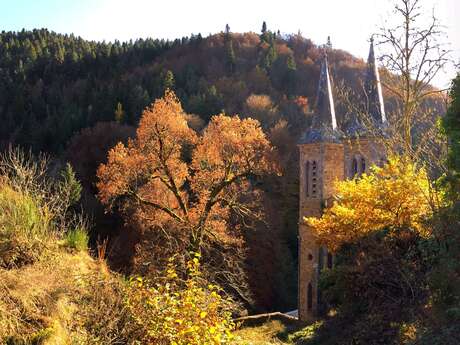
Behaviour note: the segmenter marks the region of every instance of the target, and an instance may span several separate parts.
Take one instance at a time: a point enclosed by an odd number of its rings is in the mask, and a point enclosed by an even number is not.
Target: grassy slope
[[[303,344],[308,341],[313,340],[319,327],[323,324],[321,321],[308,325],[297,322],[294,322],[281,319],[276,320],[272,319],[256,325],[243,325],[235,334],[241,339],[240,344],[251,345],[278,345],[299,344]]]
[[[236,335],[245,341],[249,345],[273,345],[288,344],[282,340],[278,337],[286,331],[286,327],[281,321],[275,320],[277,321],[269,321],[259,326],[250,327],[246,327],[242,328],[236,332]]]
[[[93,327],[106,327],[106,333],[118,325],[110,325],[110,315],[122,305],[122,300],[118,298],[116,292],[118,288],[119,281],[107,270],[105,265],[94,260],[85,252],[73,252],[63,249],[50,258],[18,269],[0,270],[0,340],[14,344],[82,344],[99,343],[93,335],[101,332]]]

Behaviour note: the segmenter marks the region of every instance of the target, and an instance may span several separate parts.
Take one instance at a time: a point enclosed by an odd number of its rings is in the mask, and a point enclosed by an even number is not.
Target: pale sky
[[[45,27],[60,33],[73,33],[86,39],[110,41],[116,39],[122,41],[141,37],[166,38],[172,39],[199,33],[205,36],[222,31],[228,22],[233,32],[260,31],[262,22],[266,21],[269,29],[275,31],[279,29],[282,33],[295,33],[300,30],[305,37],[310,38],[316,43],[324,43],[327,36],[331,36],[333,46],[347,51],[359,57],[366,58],[368,50],[368,40],[371,34],[377,32],[384,22],[395,18],[391,13],[392,0],[291,0],[271,1],[231,0],[227,1],[215,0],[128,0],[0,0],[0,30],[15,30],[39,28]],[[434,9],[436,15],[446,27],[455,61],[460,62],[460,0],[422,0],[428,15]],[[436,81],[437,86],[443,87],[456,75],[453,66]]]

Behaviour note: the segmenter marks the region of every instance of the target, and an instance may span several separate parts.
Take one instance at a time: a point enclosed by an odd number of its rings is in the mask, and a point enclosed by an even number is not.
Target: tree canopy
[[[402,228],[411,228],[423,236],[429,235],[429,228],[425,226],[424,221],[432,215],[432,206],[429,179],[424,169],[417,166],[404,158],[392,157],[383,167],[373,166],[370,173],[354,179],[336,182],[336,197],[332,207],[326,208],[321,218],[311,218],[305,219],[313,230],[320,242],[326,245],[333,250],[337,250],[341,245],[353,242],[374,232],[385,229],[396,232]]]
[[[229,117],[222,114],[213,117],[201,136],[189,128],[181,105],[174,93],[168,90],[164,97],[158,100],[143,113],[135,139],[131,140],[126,146],[120,143],[109,152],[107,164],[102,164],[98,171],[98,187],[100,200],[109,207],[118,204],[126,210],[135,207],[134,213],[155,228],[172,233],[175,231],[180,240],[187,241],[190,249],[200,251],[203,239],[211,237],[226,241],[233,241],[236,236],[228,236],[228,222],[231,210],[245,214],[250,211],[241,198],[249,190],[252,176],[275,173],[277,169],[273,159],[273,149],[257,121],[250,119],[241,120],[238,116]]]

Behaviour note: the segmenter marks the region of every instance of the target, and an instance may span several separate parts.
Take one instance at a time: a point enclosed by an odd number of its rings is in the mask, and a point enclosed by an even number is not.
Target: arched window
[[[318,266],[320,272],[324,267],[324,251],[323,247],[319,247],[318,260]]]
[[[306,196],[308,197],[310,193],[309,187],[310,181],[310,163],[311,162],[307,161],[305,167],[306,170],[305,175],[305,186]]]
[[[328,251],[327,258],[327,267],[330,269],[332,269],[333,265],[333,257],[331,253],[329,252]]]
[[[313,295],[312,287],[311,283],[308,284],[307,295],[307,306],[308,310],[310,310],[312,309]]]
[[[312,161],[311,178],[311,190],[313,198],[315,195],[316,197],[317,183],[317,165],[316,161]]]
[[[354,158],[352,162],[352,177],[355,177],[358,173],[358,163],[356,158]]]
[[[361,174],[365,173],[366,171],[366,163],[365,158],[361,158]]]

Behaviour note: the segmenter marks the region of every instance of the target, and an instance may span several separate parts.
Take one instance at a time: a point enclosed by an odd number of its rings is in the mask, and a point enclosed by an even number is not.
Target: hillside
[[[305,117],[315,100],[319,68],[320,49],[312,41],[299,35],[280,36],[269,31],[261,35],[253,33],[220,33],[205,38],[200,35],[169,41],[150,39],[112,43],[87,41],[72,35],[63,35],[40,28],[40,30],[0,33],[0,119],[3,124],[0,134],[0,142],[4,145],[11,143],[31,147],[37,151],[62,152],[71,136],[82,128],[93,126],[96,122],[115,120],[115,112],[119,108],[121,123],[135,125],[143,108],[162,95],[166,87],[174,88],[187,112],[199,115],[205,122],[212,115],[223,110],[227,113],[253,114],[255,105],[248,104],[247,99],[252,94],[267,94],[276,116],[264,120],[269,127],[281,115],[287,119],[293,128],[305,127]],[[355,86],[364,62],[343,51],[332,50],[330,54],[331,67],[337,80],[345,79],[350,86]]]

